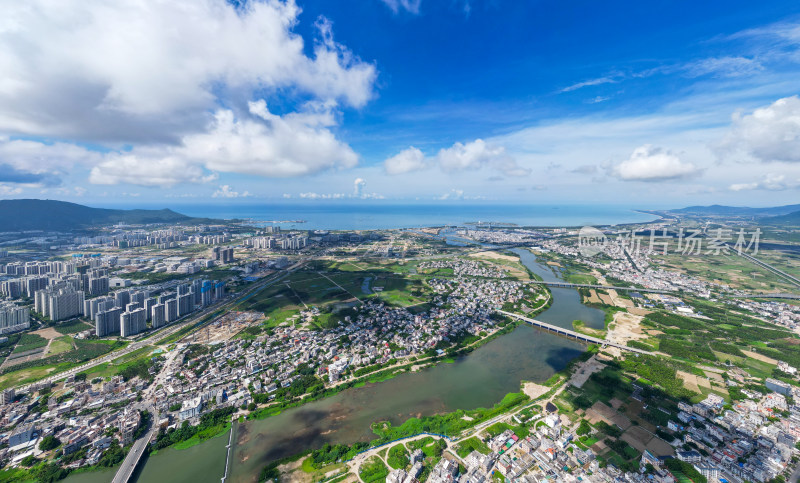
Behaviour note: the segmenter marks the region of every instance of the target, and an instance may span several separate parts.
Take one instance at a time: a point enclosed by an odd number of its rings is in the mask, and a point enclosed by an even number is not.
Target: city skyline
[[[485,201],[533,203],[591,202],[670,207],[694,204],[777,205],[795,202],[800,181],[800,101],[795,80],[800,69],[800,7],[791,2],[651,6],[540,3],[519,5],[511,2],[378,0],[354,3],[207,0],[199,2],[89,4],[32,2],[7,7],[0,33],[0,198],[48,198],[90,204],[178,204],[213,200],[230,203],[287,200]]]

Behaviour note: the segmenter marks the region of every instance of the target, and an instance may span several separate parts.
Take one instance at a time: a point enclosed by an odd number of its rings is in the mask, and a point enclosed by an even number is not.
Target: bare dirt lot
[[[596,290],[594,289],[590,289],[590,296],[586,299],[588,303],[592,303],[597,304],[601,303],[601,301],[597,294]]]
[[[758,360],[771,364],[776,364],[779,362],[774,359],[769,357],[755,352],[742,350],[743,353],[749,357]]]
[[[46,328],[41,329],[31,332],[34,334],[36,334],[44,338],[49,340],[59,338],[57,337],[62,337],[63,334],[60,333],[50,326]]]
[[[483,252],[479,252],[471,254],[470,257],[492,259],[503,260],[515,262],[519,262],[519,258],[514,256],[506,255],[492,251],[485,251]]]
[[[532,399],[535,399],[542,395],[546,393],[551,389],[550,387],[537,384],[530,382],[525,382],[522,389],[524,393]]]
[[[606,339],[622,345],[626,345],[628,341],[643,339],[647,337],[641,326],[642,316],[632,314],[624,312],[615,312],[613,320],[613,327],[608,331]]]
[[[596,358],[598,357],[595,355],[581,365],[574,373],[570,381],[572,385],[579,388],[583,386],[591,375],[603,369],[606,366]]]
[[[223,342],[231,338],[252,324],[264,318],[263,313],[253,312],[242,312],[232,311],[222,316],[202,329],[187,337],[184,341],[188,343],[212,343]]]
[[[586,411],[586,416],[589,422],[593,424],[601,420],[609,424],[615,424],[625,431],[627,429],[632,425],[629,419],[604,403],[599,401]]]

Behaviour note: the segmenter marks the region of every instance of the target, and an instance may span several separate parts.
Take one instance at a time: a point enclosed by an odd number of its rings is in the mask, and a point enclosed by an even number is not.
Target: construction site
[[[263,319],[264,317],[263,313],[251,311],[244,312],[236,311],[231,311],[221,316],[201,329],[186,337],[183,342],[192,343],[212,344],[227,341],[249,326]]]

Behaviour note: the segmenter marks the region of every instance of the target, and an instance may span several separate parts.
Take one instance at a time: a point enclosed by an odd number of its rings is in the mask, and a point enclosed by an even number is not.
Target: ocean
[[[225,219],[241,218],[262,222],[277,222],[282,228],[355,230],[405,228],[446,225],[462,226],[468,223],[487,222],[510,224],[521,226],[588,226],[639,223],[654,220],[656,216],[637,212],[631,207],[611,205],[538,205],[471,203],[449,203],[423,204],[367,201],[359,202],[285,202],[250,204],[187,204],[170,207],[176,211],[191,216]]]

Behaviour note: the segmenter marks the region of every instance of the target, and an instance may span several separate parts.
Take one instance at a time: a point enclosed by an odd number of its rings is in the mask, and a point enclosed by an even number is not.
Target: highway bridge
[[[150,427],[147,432],[135,441],[131,449],[112,480],[112,483],[129,483],[132,479],[135,470],[138,465],[158,427],[157,422],[158,418],[158,414],[154,412],[152,407],[147,407],[153,417],[150,423]]]
[[[739,299],[748,298],[781,299],[789,299],[800,300],[800,295],[796,294],[788,293],[768,293],[766,294],[749,294],[738,296],[730,296],[730,298]]]
[[[652,352],[647,351],[619,344],[583,334],[517,314],[500,310],[496,310],[501,314],[522,320],[530,324],[535,327],[539,328],[583,342],[618,348],[618,349],[638,354],[652,355]]]
[[[526,283],[545,285],[554,287],[569,288],[589,288],[605,290],[629,291],[643,292],[661,294],[668,294],[673,293],[672,291],[652,289],[632,287],[613,286],[590,284],[583,284],[560,282],[530,281]]]

